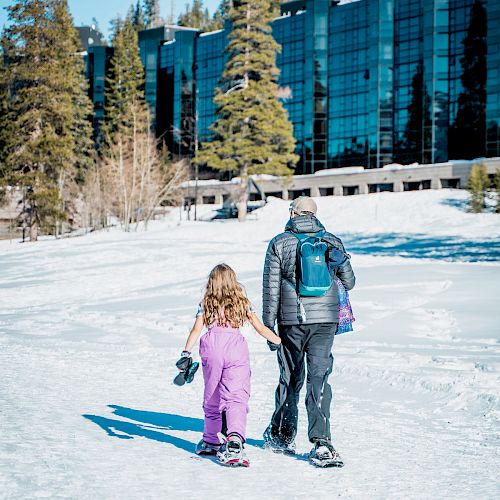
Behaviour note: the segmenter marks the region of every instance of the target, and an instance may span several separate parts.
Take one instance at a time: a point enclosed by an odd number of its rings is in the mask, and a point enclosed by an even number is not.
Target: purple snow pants
[[[203,406],[205,417],[203,438],[206,442],[215,444],[220,443],[217,434],[222,428],[222,412],[226,412],[227,434],[238,433],[244,440],[246,435],[246,424],[248,409],[248,402],[250,395],[250,369],[248,345],[245,338],[237,328],[212,327],[200,339],[200,355],[202,362],[204,381],[204,397]]]

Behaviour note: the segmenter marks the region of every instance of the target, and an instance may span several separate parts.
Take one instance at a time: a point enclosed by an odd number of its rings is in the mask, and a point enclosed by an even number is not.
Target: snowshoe
[[[216,455],[216,454],[220,447],[220,444],[214,444],[206,442],[202,439],[203,440],[200,440],[196,447],[195,452],[198,455]]]
[[[328,440],[318,440],[313,448],[309,454],[309,462],[313,465],[317,467],[323,468],[332,467],[343,467],[344,463],[340,455],[331,444]]]
[[[295,454],[296,448],[294,440],[286,440],[279,436],[273,433],[272,424],[270,424],[266,429],[263,434],[264,442],[264,448],[273,451],[274,453]]]
[[[199,367],[199,362],[192,362],[192,358],[189,358],[190,361],[187,368],[183,371],[178,374],[174,379],[174,384],[180,386],[184,385],[186,383],[190,383],[192,382],[197,371]]]
[[[224,443],[220,447],[216,454],[217,457],[220,463],[227,466],[238,466],[249,467],[250,463],[248,458],[245,453],[242,440],[239,435],[233,434],[228,436]]]

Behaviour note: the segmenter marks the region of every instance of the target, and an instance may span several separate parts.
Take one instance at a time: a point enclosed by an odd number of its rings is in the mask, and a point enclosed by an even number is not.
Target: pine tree
[[[222,0],[212,17],[207,8],[203,9],[203,0],[193,0],[193,4],[185,4],[185,12],[179,15],[177,21],[178,25],[183,26],[197,28],[203,31],[208,32],[223,29],[225,20],[229,19],[229,14],[231,7],[231,0]]]
[[[135,8],[132,5],[131,7],[133,11],[132,14],[132,23],[137,32],[141,31],[145,29],[146,29],[146,24],[144,18],[143,10],[141,5],[140,0],[137,0],[137,2]]]
[[[160,15],[160,11],[159,0],[144,0],[144,16],[147,28],[154,28],[160,26],[162,22]]]
[[[109,73],[106,79],[107,83],[105,115],[103,130],[108,142],[113,142],[115,134],[124,128],[130,128],[130,110],[132,106],[144,102],[144,71],[138,46],[138,36],[129,16],[125,21],[115,20],[115,31],[112,37],[112,44],[114,48],[114,53],[111,59]]]
[[[185,12],[179,15],[177,22],[178,25],[188,27],[197,28],[203,31],[214,31],[223,28],[224,24],[223,14],[227,9],[227,5],[228,0],[224,0],[211,18],[208,9],[204,9],[202,0],[193,0],[192,5],[188,4],[185,5]]]
[[[471,195],[470,203],[471,211],[477,213],[482,212],[486,205],[485,204],[486,191],[489,187],[490,183],[486,167],[482,164],[478,165],[474,165],[471,171],[468,183],[467,188]]]
[[[281,49],[272,36],[270,24],[272,17],[269,0],[242,0],[235,3],[230,15],[233,30],[228,34],[229,42],[227,48],[228,59],[222,77],[221,86],[216,91],[214,100],[218,107],[217,112],[218,118],[211,128],[214,134],[213,140],[203,144],[195,160],[199,164],[207,164],[212,168],[236,173],[241,178],[238,202],[238,217],[240,221],[245,220],[248,195],[248,176],[254,174],[288,175],[292,173],[292,169],[299,157],[294,154],[295,142],[292,131],[292,127],[282,103],[277,98],[278,87],[277,82],[279,72],[276,65],[276,54]]]
[[[68,8],[67,0],[57,0],[54,4],[54,22],[56,23],[60,39],[67,42],[61,44],[58,59],[62,67],[63,72],[73,84],[70,90],[71,95],[73,119],[72,132],[75,154],[74,158],[75,178],[76,182],[84,182],[86,171],[93,165],[95,153],[95,145],[92,139],[93,133],[92,123],[93,115],[93,107],[88,95],[88,82],[84,73],[84,62],[82,57],[75,57],[75,46],[79,51],[79,44],[78,35]]]
[[[210,20],[207,16],[208,12],[203,10],[203,4],[202,0],[193,0],[192,5],[188,4],[185,5],[185,12],[179,15],[178,21],[177,25],[183,26],[202,29],[207,25]]]
[[[71,198],[73,193],[69,188],[76,178],[83,177],[85,169],[89,164],[92,149],[90,116],[91,105],[87,95],[82,61],[77,34],[68,11],[66,0],[19,0],[7,8],[11,24],[4,33],[4,54],[7,62],[5,80],[8,98],[4,135],[6,142],[4,146],[5,159],[4,164],[8,172],[9,182],[23,189],[26,209],[22,216],[30,229],[30,240],[36,242],[40,230],[52,232],[58,221],[72,215]]]
[[[211,19],[207,26],[203,29],[207,32],[220,30],[224,28],[224,19],[221,14],[219,9],[217,9]]]
[[[231,9],[231,0],[221,0],[221,2],[213,15],[212,20],[210,25],[206,31],[212,31],[216,30],[223,29],[225,21],[229,18],[229,14]]]
[[[486,10],[483,4],[483,0],[475,0],[472,8],[470,21],[466,36],[462,43],[464,47],[464,54],[460,61],[462,68],[461,82],[463,89],[458,98],[458,109],[455,122],[450,131],[450,156],[454,159],[471,159],[485,156],[486,112],[486,85],[487,71],[486,62],[487,46],[486,42],[487,26],[487,19]]]
[[[7,77],[7,69],[4,58],[3,40],[2,39],[0,54],[0,207],[5,200],[6,190],[8,182],[7,167],[5,163],[5,159],[7,152],[7,142],[8,138],[7,134],[8,126],[7,119],[8,111],[9,89]]]

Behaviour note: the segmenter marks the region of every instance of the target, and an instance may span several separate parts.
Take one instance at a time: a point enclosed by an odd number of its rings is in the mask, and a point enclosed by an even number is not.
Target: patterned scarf
[[[339,317],[338,327],[335,335],[353,331],[353,327],[352,324],[355,320],[349,299],[348,293],[339,278],[334,278],[338,288]]]

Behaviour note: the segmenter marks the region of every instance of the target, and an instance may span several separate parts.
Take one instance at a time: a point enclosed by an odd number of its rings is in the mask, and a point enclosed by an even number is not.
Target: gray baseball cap
[[[307,196],[301,196],[291,202],[290,206],[290,210],[297,214],[302,215],[308,213],[312,213],[314,216],[317,212],[317,206],[314,200]]]

